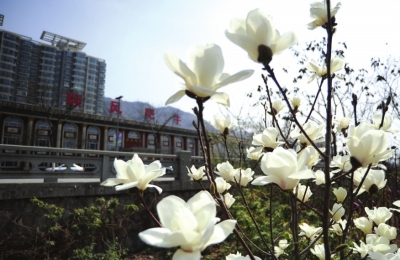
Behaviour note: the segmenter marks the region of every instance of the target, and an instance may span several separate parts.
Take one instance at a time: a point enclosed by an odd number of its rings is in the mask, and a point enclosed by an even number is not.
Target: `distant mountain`
[[[120,116],[121,119],[136,120],[134,121],[145,122],[145,109],[147,108],[154,109],[154,123],[158,124],[162,124],[164,123],[175,114],[179,114],[180,121],[178,124],[174,120],[170,120],[167,124],[169,126],[187,129],[191,130],[195,130],[192,123],[193,121],[197,122],[197,119],[195,115],[191,113],[185,112],[176,108],[167,106],[168,107],[155,107],[148,103],[144,102],[136,101],[132,102],[121,100],[121,109],[122,113]],[[105,96],[103,107],[103,116],[110,116],[110,107],[112,99]],[[206,122],[206,127],[213,132],[217,130],[208,122]]]

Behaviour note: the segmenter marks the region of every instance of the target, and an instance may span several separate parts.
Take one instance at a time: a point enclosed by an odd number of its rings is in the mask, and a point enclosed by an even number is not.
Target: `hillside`
[[[138,101],[132,102],[121,100],[121,109],[122,113],[119,118],[138,121],[145,122],[145,109],[148,108],[154,109],[154,118],[153,122],[157,124],[162,124],[170,118],[175,114],[179,114],[180,121],[178,124],[174,120],[170,120],[167,124],[169,126],[193,130],[195,130],[192,124],[193,120],[197,121],[196,116],[192,113],[185,112],[176,108],[167,106],[168,107],[154,107],[148,103]],[[111,98],[106,97],[104,98],[103,113],[104,116],[110,116],[110,112]],[[215,131],[216,129],[208,122],[206,122],[206,127]]]

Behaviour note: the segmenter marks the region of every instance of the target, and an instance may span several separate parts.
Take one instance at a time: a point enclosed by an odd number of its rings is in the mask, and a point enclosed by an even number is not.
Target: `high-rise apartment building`
[[[105,61],[88,55],[82,51],[86,43],[48,32],[44,31],[40,39],[49,43],[35,41],[28,37],[11,32],[0,30],[0,100],[34,104],[43,104],[53,108],[65,109],[75,107],[73,111],[80,111],[84,113],[102,115],[105,83],[106,65]]]

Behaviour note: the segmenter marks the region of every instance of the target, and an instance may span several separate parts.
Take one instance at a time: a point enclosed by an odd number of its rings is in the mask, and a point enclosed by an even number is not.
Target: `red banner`
[[[154,114],[154,109],[149,108],[145,108],[145,119],[155,120],[153,119],[155,119]]]
[[[118,113],[119,111],[119,114],[122,114],[122,112],[119,107],[120,103],[117,101],[111,101],[110,112],[111,113],[116,112]]]
[[[69,105],[70,105],[74,107],[79,106],[81,109],[82,101],[82,96],[78,94],[72,93],[74,92],[70,92],[68,93],[67,94],[66,104]]]

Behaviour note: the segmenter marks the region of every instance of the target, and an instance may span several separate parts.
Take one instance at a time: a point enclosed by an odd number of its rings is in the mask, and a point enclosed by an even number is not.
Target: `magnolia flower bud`
[[[336,197],[338,202],[343,202],[347,195],[347,191],[344,188],[340,187],[339,188],[335,188],[333,189],[333,193],[334,193]]]
[[[340,221],[342,216],[344,215],[345,211],[342,204],[338,203],[335,203],[333,206],[331,213],[332,215],[332,219],[336,222]]]
[[[216,127],[220,132],[222,135],[227,136],[229,133],[229,129],[232,125],[231,119],[230,115],[225,116],[227,117],[222,116],[214,115],[214,122]]]

